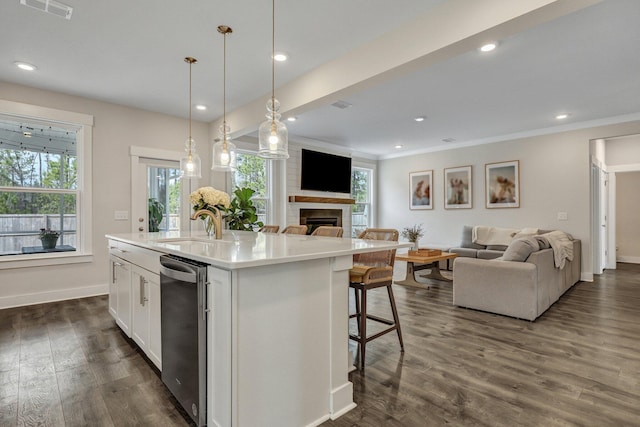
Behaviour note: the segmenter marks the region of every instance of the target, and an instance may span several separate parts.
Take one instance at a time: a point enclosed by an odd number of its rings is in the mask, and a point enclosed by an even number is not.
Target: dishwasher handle
[[[192,266],[186,263],[178,261],[166,256],[161,256],[160,259],[161,266],[160,267],[160,274],[168,277],[177,280],[189,283],[197,283],[198,276],[197,275],[198,270],[196,266]]]

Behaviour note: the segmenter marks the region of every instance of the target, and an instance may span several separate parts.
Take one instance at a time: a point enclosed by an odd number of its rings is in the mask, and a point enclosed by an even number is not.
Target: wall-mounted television
[[[351,193],[351,158],[342,156],[302,149],[301,172],[301,190],[308,190],[343,193]]]

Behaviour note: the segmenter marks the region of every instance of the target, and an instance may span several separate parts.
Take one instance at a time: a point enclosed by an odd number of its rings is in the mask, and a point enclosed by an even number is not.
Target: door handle
[[[140,302],[139,302],[141,306],[144,306],[147,299],[145,295],[145,285],[147,281],[146,280],[143,276],[140,276],[139,285]]]

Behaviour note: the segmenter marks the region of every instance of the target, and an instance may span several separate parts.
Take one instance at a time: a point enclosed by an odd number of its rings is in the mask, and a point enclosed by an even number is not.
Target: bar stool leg
[[[360,334],[359,338],[360,350],[360,359],[359,361],[360,367],[363,371],[365,364],[365,353],[367,341],[366,325],[367,317],[367,292],[366,287],[361,289],[361,304],[360,327]]]
[[[358,334],[358,336],[361,336],[361,328],[360,321],[361,317],[360,298],[359,292],[357,288],[353,288],[354,292],[354,298],[356,314],[356,319]]]
[[[402,336],[401,329],[394,296],[391,283],[387,288],[390,301],[394,321],[400,344],[402,353],[404,349]]]

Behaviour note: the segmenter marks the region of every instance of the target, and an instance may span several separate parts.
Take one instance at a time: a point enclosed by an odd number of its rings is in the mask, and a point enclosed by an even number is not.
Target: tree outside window
[[[76,218],[78,170],[74,132],[49,126],[37,126],[5,119],[0,121],[0,254],[20,254],[24,247],[36,247],[41,245],[38,236],[40,228],[52,229],[61,232],[59,244],[72,248],[76,246]]]
[[[352,168],[352,181],[351,197],[355,199],[355,203],[352,207],[352,237],[356,237],[365,229],[371,226],[371,190],[372,170],[364,168]]]
[[[255,153],[237,151],[236,156],[237,168],[235,172],[231,174],[231,187],[228,192],[232,194],[235,189],[248,187],[255,191],[254,195],[252,199],[257,209],[258,220],[268,224],[267,215],[269,204],[270,193],[269,189],[270,185],[269,178],[269,165],[268,161],[259,157]]]

